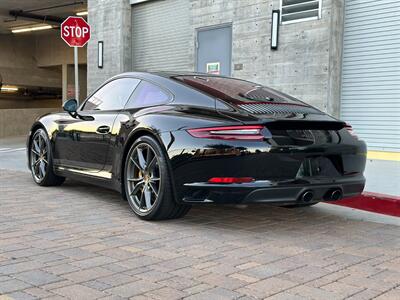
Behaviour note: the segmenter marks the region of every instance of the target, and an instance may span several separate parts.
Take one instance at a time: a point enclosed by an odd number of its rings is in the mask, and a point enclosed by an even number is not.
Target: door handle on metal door
[[[110,129],[110,127],[105,125],[98,127],[96,131],[97,133],[101,134],[105,134],[109,133]]]

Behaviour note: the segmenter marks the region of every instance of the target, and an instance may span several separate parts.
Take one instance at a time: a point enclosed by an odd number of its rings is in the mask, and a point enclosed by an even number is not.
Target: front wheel
[[[52,186],[61,185],[65,180],[66,178],[55,175],[53,171],[53,165],[52,154],[49,139],[44,129],[39,129],[34,132],[30,143],[29,156],[31,173],[34,180],[38,185],[45,186]]]
[[[147,220],[156,220],[169,219],[183,217],[190,209],[189,205],[180,204],[175,201],[173,195],[171,179],[168,170],[167,159],[162,149],[156,140],[149,136],[143,136],[134,142],[129,151],[126,159],[124,171],[124,184],[126,197],[134,213],[141,218]]]

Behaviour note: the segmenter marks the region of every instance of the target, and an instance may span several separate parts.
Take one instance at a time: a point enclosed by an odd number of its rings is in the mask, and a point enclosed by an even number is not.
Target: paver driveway
[[[262,206],[244,208],[213,206],[194,208],[185,219],[157,222],[147,222],[137,219],[130,211],[128,205],[114,192],[70,181],[58,188],[40,188],[33,183],[28,173],[0,170],[0,295],[0,299],[32,299],[36,298],[57,299],[121,299],[125,298],[144,299],[250,299],[255,298],[284,299],[372,299],[400,299],[400,226],[344,219],[323,209],[324,204],[313,208],[295,210]]]

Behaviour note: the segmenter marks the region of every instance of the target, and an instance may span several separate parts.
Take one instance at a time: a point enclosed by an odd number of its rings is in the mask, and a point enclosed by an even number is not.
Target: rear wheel
[[[173,197],[172,186],[166,158],[161,148],[156,140],[148,136],[142,136],[130,147],[125,164],[124,179],[124,184],[126,197],[134,213],[142,219],[151,220],[169,219],[183,217],[189,210],[191,206],[177,203]]]
[[[31,140],[29,152],[30,156],[30,163],[31,173],[34,180],[38,185],[45,186],[54,186],[61,185],[65,180],[66,178],[55,175],[53,169],[53,163],[50,142],[46,133],[44,129],[39,129],[34,132]]]

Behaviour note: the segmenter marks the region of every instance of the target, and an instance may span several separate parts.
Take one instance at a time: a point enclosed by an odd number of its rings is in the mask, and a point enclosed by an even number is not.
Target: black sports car
[[[28,139],[28,159],[33,178],[38,185],[46,186],[62,184],[66,176],[120,191],[127,199],[135,214],[144,219],[157,219],[176,218],[185,215],[192,204],[209,203],[272,203],[277,205],[294,207],[309,206],[322,201],[331,201],[360,194],[363,190],[365,182],[363,175],[366,159],[366,145],[355,136],[348,125],[295,98],[259,84],[232,78],[195,73],[143,73],[135,72],[118,75],[107,81],[84,101],[78,108],[77,100],[71,99],[64,104],[64,113],[49,114],[41,117],[33,124]]]

